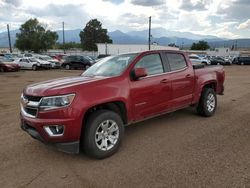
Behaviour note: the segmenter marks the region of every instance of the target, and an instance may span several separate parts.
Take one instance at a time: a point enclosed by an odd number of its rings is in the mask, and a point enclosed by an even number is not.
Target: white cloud
[[[240,30],[241,29],[250,29],[250,19],[248,19],[248,20],[240,24],[240,25],[236,28]]]
[[[62,20],[65,22],[66,29],[70,29],[83,28],[89,19],[97,18],[103,23],[103,27],[111,31],[119,29],[123,31],[146,29],[148,26],[148,17],[152,15],[152,27],[163,27],[168,30],[185,31],[193,32],[199,34],[220,36],[224,38],[229,37],[229,38],[237,36],[244,37],[250,37],[249,31],[246,29],[250,27],[250,19],[246,18],[250,13],[246,13],[246,9],[250,7],[250,3],[246,0],[185,0],[144,0],[83,0],[62,0],[58,1],[52,0],[44,0],[40,1],[28,0],[0,0],[0,24],[1,22],[0,32],[6,30],[2,25],[10,24],[12,29],[16,29],[27,20],[31,18],[36,18],[46,24],[51,29],[60,29]]]

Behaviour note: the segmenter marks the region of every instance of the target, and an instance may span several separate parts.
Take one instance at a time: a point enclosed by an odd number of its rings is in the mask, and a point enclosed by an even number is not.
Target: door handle
[[[164,79],[159,82],[161,83],[167,83],[169,81],[166,79]]]
[[[186,78],[191,78],[191,76],[192,75],[188,74],[187,73]]]

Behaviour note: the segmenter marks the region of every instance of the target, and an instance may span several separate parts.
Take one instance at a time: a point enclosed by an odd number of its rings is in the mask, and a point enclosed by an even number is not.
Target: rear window
[[[173,71],[184,69],[187,66],[186,63],[184,56],[180,54],[179,54],[170,53],[165,55],[167,55],[168,63],[169,61],[170,70]]]

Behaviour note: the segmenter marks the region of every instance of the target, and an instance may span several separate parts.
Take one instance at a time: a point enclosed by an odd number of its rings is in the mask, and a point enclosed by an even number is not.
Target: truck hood
[[[68,77],[57,79],[47,81],[34,84],[27,86],[24,90],[24,94],[34,96],[45,96],[61,94],[66,94],[61,92],[66,92],[67,94],[67,88],[71,91],[69,92],[74,92],[74,87],[76,87],[80,85],[92,82],[104,78],[98,77],[86,77],[79,76],[75,77]]]

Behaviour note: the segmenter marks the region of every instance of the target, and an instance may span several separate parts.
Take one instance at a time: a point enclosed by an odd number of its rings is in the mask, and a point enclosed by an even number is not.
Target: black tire
[[[116,113],[112,111],[106,110],[99,110],[97,111],[92,113],[88,118],[86,122],[82,136],[82,143],[83,149],[87,155],[98,159],[102,159],[110,156],[114,154],[118,149],[121,143],[123,135],[124,135],[124,127],[123,122],[120,116]],[[102,128],[100,128],[103,122],[108,121],[106,120],[115,122],[117,126],[115,127],[119,129],[118,134],[116,131],[116,135],[118,135],[118,137],[115,144],[110,144],[112,143],[108,140],[106,143],[108,144],[109,141],[110,147],[112,146],[112,148],[108,149],[107,150],[107,147],[105,151],[99,148],[103,141],[102,140],[105,139],[103,134],[102,137],[104,139],[101,139],[98,143],[96,140],[96,133]]]
[[[68,64],[66,64],[65,67],[66,70],[70,70],[71,68],[72,67]]]
[[[0,72],[4,72],[4,68],[2,67],[0,67]]]
[[[86,69],[90,68],[90,65],[85,65],[85,66],[84,70],[88,70]]]
[[[32,68],[32,70],[36,71],[38,69],[37,65],[33,65]]]
[[[201,64],[207,65],[207,62],[202,62]]]
[[[216,111],[217,103],[217,97],[215,91],[211,88],[204,88],[202,91],[201,95],[197,108],[197,113],[202,116],[206,117],[210,117],[210,116],[214,115],[215,111]],[[213,97],[214,101],[212,104],[211,100],[209,104],[208,101],[211,96]],[[214,106],[212,109],[213,104]]]

